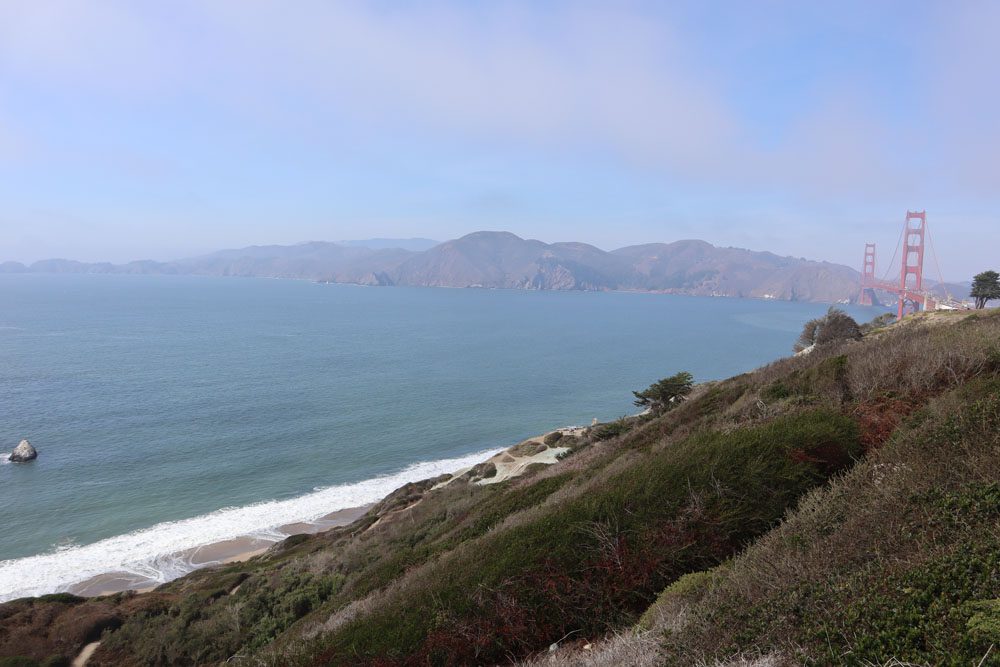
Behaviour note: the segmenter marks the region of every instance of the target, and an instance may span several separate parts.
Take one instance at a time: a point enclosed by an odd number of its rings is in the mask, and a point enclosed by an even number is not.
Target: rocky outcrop
[[[392,279],[386,272],[371,272],[359,279],[358,284],[366,286],[391,286],[395,284]]]
[[[470,482],[478,482],[481,480],[495,477],[497,473],[496,465],[491,461],[487,461],[474,466],[465,474],[469,479]]]
[[[9,461],[14,462],[26,462],[37,458],[37,450],[24,438],[9,456]]]

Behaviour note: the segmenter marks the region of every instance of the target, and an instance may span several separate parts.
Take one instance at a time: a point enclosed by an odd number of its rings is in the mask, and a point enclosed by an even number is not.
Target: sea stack
[[[10,455],[9,457],[9,461],[14,462],[26,462],[37,458],[37,452],[27,439],[23,439]]]

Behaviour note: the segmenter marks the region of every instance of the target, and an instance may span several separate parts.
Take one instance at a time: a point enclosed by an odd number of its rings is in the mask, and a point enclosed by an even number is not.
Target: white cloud
[[[84,0],[55,0],[51,2],[0,2],[0,72],[29,82],[54,84],[65,88],[136,95],[161,92],[165,85],[176,85],[178,73],[184,66],[183,40],[163,29],[165,22],[158,25],[157,17],[138,13],[138,5],[116,2],[88,2]],[[16,89],[7,88],[4,95],[16,95]]]
[[[735,200],[743,193],[784,193],[783,216],[794,218],[791,208],[829,210],[848,200],[857,208],[903,210],[971,196],[994,204],[1000,193],[1000,137],[994,116],[1000,100],[999,4],[988,2],[945,5],[929,25],[907,16],[914,55],[902,54],[920,102],[911,109],[887,108],[887,91],[849,67],[834,81],[827,72],[814,75],[814,94],[779,116],[792,120],[767,140],[733,97],[731,75],[704,54],[713,48],[705,34],[667,16],[649,16],[641,5],[571,3],[387,4],[316,1],[213,0],[152,3],[24,0],[0,3],[0,161],[43,143],[46,137],[29,135],[29,122],[3,122],[4,101],[26,84],[153,106],[161,102],[188,104],[195,114],[208,104],[234,116],[234,125],[257,124],[266,132],[330,150],[331,124],[345,122],[361,143],[384,134],[409,134],[483,148],[513,146],[571,161],[578,153],[625,162],[656,174],[673,187],[706,187]],[[864,37],[865,31],[910,8],[901,4],[896,9],[848,11],[808,8],[806,19]],[[774,8],[738,34],[742,51],[796,37],[800,20]],[[140,146],[120,157],[72,155],[74,163],[119,161],[121,171],[149,173],[149,179],[169,178],[184,156],[144,155]],[[759,100],[772,93],[762,86]]]
[[[1000,4],[993,1],[949,3],[940,11],[933,39],[920,47],[926,58],[927,79],[920,82],[920,93],[935,121],[933,144],[941,159],[939,177],[957,190],[992,197],[1000,196],[1000,122],[996,119],[1000,105],[1000,41],[996,38],[1000,25]]]
[[[377,12],[360,5],[297,3],[291,13],[268,3],[241,4],[216,3],[214,18],[246,48],[229,61],[237,70],[245,62],[267,61],[262,78],[275,77],[338,108],[383,120],[409,119],[420,126],[457,133],[482,133],[500,141],[508,138],[547,146],[578,142],[582,137],[596,145],[623,151],[630,156],[686,169],[720,158],[736,126],[720,96],[706,81],[711,77],[685,62],[683,45],[661,25],[655,30],[640,18],[611,10],[573,9],[554,17],[500,5],[476,12],[443,9]]]
[[[26,156],[29,146],[22,133],[18,132],[13,124],[0,113],[0,163],[7,161],[21,160]]]
[[[382,123],[414,123],[415,129],[480,134],[499,141],[511,139],[549,146],[586,141],[646,161],[689,170],[717,164],[736,135],[736,123],[705,73],[685,61],[685,48],[666,26],[652,27],[640,17],[615,11],[580,8],[546,17],[537,11],[499,5],[476,12],[443,8],[376,10],[365,4],[230,2],[173,4],[169,22],[148,6],[141,16],[133,4],[65,2],[9,4],[0,16],[0,61],[5,69],[32,79],[49,79],[58,86],[87,88],[117,95],[165,96],[193,93],[229,105],[238,113],[280,118],[302,102]]]

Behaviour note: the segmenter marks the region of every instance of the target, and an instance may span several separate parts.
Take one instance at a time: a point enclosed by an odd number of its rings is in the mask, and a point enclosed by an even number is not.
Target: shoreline
[[[622,294],[638,294],[761,301],[768,301],[807,304],[860,306],[860,304],[849,300],[846,304],[841,300],[832,301],[811,299],[801,300],[765,295],[746,295],[715,293],[701,293],[680,288],[640,289],[605,288],[599,289],[548,289],[524,287],[510,287],[459,285],[413,285],[405,284],[375,285],[358,282],[325,280],[320,278],[258,275],[215,275],[192,273],[168,273],[64,272],[22,271],[0,274],[12,276],[106,276],[145,277],[149,276],[173,278],[228,279],[248,279],[302,282],[318,285],[332,285],[365,288],[453,289],[461,290],[534,292],[597,293]],[[861,306],[881,309],[889,308],[880,306]]]
[[[138,593],[145,593],[199,569],[246,561],[265,553],[275,545],[294,535],[322,533],[333,528],[348,525],[365,515],[371,508],[400,488],[396,486],[375,502],[333,511],[315,520],[293,522],[277,527],[274,539],[247,535],[218,541],[157,557],[153,564],[171,563],[168,575],[164,576],[163,571],[150,566],[151,572],[156,571],[156,576],[121,570],[104,572],[67,586],[64,591],[83,597],[97,597],[132,591]],[[497,484],[519,476],[533,464],[553,465],[569,448],[545,443],[546,436],[556,433],[566,436],[580,436],[587,427],[567,426],[528,438],[484,457],[474,465],[461,467],[448,472],[449,478],[432,487],[430,491],[450,484],[485,466],[491,467],[493,471],[485,476],[473,475],[469,477],[468,483],[480,485]]]
[[[145,593],[199,569],[252,560],[293,535],[321,533],[354,522],[408,484],[437,480],[426,492],[455,483],[483,486],[500,483],[519,476],[539,465],[553,465],[571,451],[589,427],[568,426],[547,431],[505,447],[496,447],[457,457],[413,463],[398,471],[357,482],[327,487],[291,499],[263,501],[240,507],[229,507],[196,517],[160,523],[144,529],[106,538],[97,542],[13,560],[0,561],[0,602],[64,592],[84,597],[98,597],[127,592]],[[391,514],[376,516],[374,526]]]
[[[257,551],[298,533],[318,532],[354,521],[355,516],[406,484],[453,473],[458,469],[473,466],[503,449],[496,447],[457,457],[415,462],[399,470],[358,481],[319,488],[300,496],[278,500],[267,500],[236,507],[226,507],[199,516],[163,522],[89,543],[11,560],[0,560],[0,602],[61,592],[69,592],[91,596],[157,586],[187,574],[193,570],[231,558],[247,558]]]
[[[97,597],[131,591],[138,593],[149,592],[162,585],[199,569],[245,561],[262,554],[289,537],[301,534],[314,534],[352,523],[366,513],[373,504],[347,508],[331,512],[313,521],[296,522],[280,526],[276,531],[284,536],[276,540],[250,536],[232,538],[165,555],[161,559],[178,561],[178,575],[164,581],[137,573],[120,570],[99,574],[67,587],[66,592],[83,597]]]

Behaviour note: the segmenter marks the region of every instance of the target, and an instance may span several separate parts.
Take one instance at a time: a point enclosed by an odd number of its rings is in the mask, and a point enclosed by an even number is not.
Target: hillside
[[[630,267],[627,263],[593,246],[575,243],[546,244],[536,240],[526,240],[506,232],[478,232],[442,244],[406,261],[393,275],[396,284],[422,286],[597,290],[629,288]]]
[[[361,284],[381,284],[377,274],[394,268],[411,256],[412,252],[397,248],[376,249],[325,242],[313,242],[291,246],[257,246],[241,249],[219,251],[205,256],[169,263],[170,270],[180,274],[220,276],[291,278]]]
[[[857,298],[859,274],[850,267],[733,248],[719,248],[700,240],[626,247],[610,252],[580,242],[550,243],[524,239],[507,232],[477,232],[427,248],[431,242],[423,239],[395,240],[380,239],[341,243],[315,242],[289,246],[259,246],[215,252],[204,256],[168,262],[140,261],[117,265],[106,263],[91,264],[59,259],[40,261],[28,266],[14,262],[0,263],[0,273],[137,273],[292,278],[351,284],[563,290],[643,290],[695,295],[770,298],[786,300],[832,302]]]
[[[148,592],[88,600],[61,594],[0,604],[0,657],[24,657],[19,666],[72,657],[88,642],[102,640],[88,664],[405,665],[509,664],[512,660],[535,659],[539,665],[620,664],[883,665],[894,659],[920,664],[976,664],[1000,638],[1000,531],[1000,312],[921,315],[867,334],[863,340],[833,342],[729,380],[699,385],[687,400],[660,416],[646,415],[521,443],[489,464],[401,488],[350,526],[287,540],[250,561],[197,572]],[[538,457],[519,477],[488,484],[513,457]]]
[[[613,251],[616,256],[628,259],[637,274],[635,285],[643,289],[678,291],[693,293],[780,299],[784,300],[832,302],[853,298],[859,278],[858,273],[846,266],[780,256],[767,252],[756,252],[734,248],[717,248],[702,241],[681,241],[670,244],[651,244],[628,247]]]

